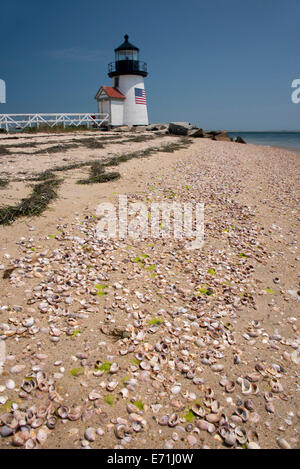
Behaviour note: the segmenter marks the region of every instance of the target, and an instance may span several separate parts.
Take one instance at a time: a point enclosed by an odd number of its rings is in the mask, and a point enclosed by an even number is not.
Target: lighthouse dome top
[[[128,41],[129,37],[126,33],[124,37],[125,40],[120,46],[115,49],[115,53],[116,52],[124,50],[130,50],[139,51],[139,48],[138,48],[132,44]]]

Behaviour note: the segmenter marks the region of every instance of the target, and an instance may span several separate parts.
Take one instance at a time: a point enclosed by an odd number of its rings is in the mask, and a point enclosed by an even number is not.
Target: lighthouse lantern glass
[[[121,50],[117,52],[116,53],[116,61],[128,60],[132,60],[137,61],[138,59],[138,51],[132,50]]]

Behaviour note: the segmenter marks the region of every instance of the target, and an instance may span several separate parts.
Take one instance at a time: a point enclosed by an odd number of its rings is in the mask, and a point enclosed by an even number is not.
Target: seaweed
[[[86,184],[101,183],[121,178],[120,177],[120,173],[118,172],[113,172],[105,173],[105,170],[103,164],[99,161],[91,163],[90,173],[89,177],[86,179],[81,179],[76,182],[79,184]]]
[[[57,194],[54,188],[58,187],[62,180],[56,179],[50,179],[46,181],[41,183],[34,186],[31,194],[27,198],[23,198],[20,203],[15,206],[6,206],[0,207],[0,225],[8,225],[14,222],[17,218],[25,216],[37,216],[45,211],[49,203],[57,197]]]

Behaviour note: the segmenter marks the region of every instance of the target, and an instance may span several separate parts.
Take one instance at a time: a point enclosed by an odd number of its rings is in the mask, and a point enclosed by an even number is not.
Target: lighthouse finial
[[[124,37],[125,41],[128,41],[129,36],[128,36],[126,33]]]

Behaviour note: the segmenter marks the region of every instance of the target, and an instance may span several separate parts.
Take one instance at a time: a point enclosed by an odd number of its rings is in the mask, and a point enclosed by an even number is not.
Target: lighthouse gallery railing
[[[94,113],[90,114],[86,113],[58,113],[40,114],[0,114],[0,129],[5,129],[6,131],[13,130],[24,130],[25,128],[34,126],[38,128],[45,126],[54,127],[60,125],[64,127],[71,126],[77,127],[81,125],[85,125],[88,127],[97,127],[99,128],[104,124],[109,122],[109,114],[99,113]]]

